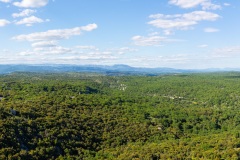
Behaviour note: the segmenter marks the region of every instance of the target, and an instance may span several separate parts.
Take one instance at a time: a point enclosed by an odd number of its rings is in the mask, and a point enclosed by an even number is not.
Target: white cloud
[[[224,3],[224,6],[230,6],[232,4],[226,3]]]
[[[222,58],[233,57],[240,56],[240,46],[228,46],[230,47],[219,48],[214,50],[212,56],[218,58]]]
[[[81,30],[87,31],[91,31],[97,28],[98,27],[97,24],[93,23],[95,24],[91,24],[81,27]]]
[[[203,44],[198,46],[200,48],[205,48],[209,46],[207,44]]]
[[[221,9],[221,7],[222,6],[211,3],[211,0],[169,0],[169,4],[172,4],[180,7],[183,8],[187,9],[188,8],[193,8],[199,6],[201,6],[203,10],[212,10]]]
[[[18,55],[23,56],[29,56],[34,54],[34,52],[30,51],[21,51],[23,52],[19,52]]]
[[[153,32],[148,34],[150,36],[156,36],[160,34],[159,32]]]
[[[74,48],[81,49],[82,53],[85,53],[89,55],[104,55],[119,54],[123,54],[132,52],[136,52],[137,50],[137,49],[126,47],[117,48],[101,50],[95,46],[77,46]]]
[[[61,46],[57,46],[55,42],[37,42],[32,44],[33,49],[31,50],[24,51],[17,54],[18,58],[19,61],[25,58],[24,62],[29,63],[57,63],[62,64],[60,63],[69,64],[84,64],[82,63],[91,64],[95,64],[100,63],[105,64],[109,63],[113,64],[120,60],[120,57],[117,57],[118,54],[121,54],[117,51],[125,52],[130,51],[136,51],[135,49],[127,47],[124,47],[112,49],[106,49],[100,50],[99,48],[98,50],[96,46],[78,46],[70,48],[63,47]],[[83,50],[79,51],[78,48],[83,48]],[[96,48],[97,50],[93,49]]]
[[[136,62],[138,65],[141,64],[140,66],[144,65],[143,64],[147,67],[154,67],[159,66],[160,63],[162,67],[167,67],[171,66],[171,67],[175,68],[174,66],[179,66],[183,65],[183,66],[191,61],[192,61],[192,57],[188,56],[190,55],[178,54],[173,54],[175,55],[167,56],[163,56],[147,57],[148,56],[133,58],[135,59],[131,59],[132,62]],[[175,67],[177,68],[179,67]]]
[[[154,36],[145,37],[141,36],[135,36],[133,37],[132,38],[132,39],[135,45],[140,46],[160,46],[162,42],[168,41],[168,39],[166,37]]]
[[[169,0],[169,4],[172,4],[178,6],[182,8],[190,8],[195,7],[199,5],[204,2],[206,1],[204,0]]]
[[[215,10],[223,8],[219,5],[213,4],[209,1],[206,2],[201,4],[202,5],[202,9],[205,10]]]
[[[37,48],[48,47],[52,47],[56,46],[57,42],[55,41],[42,41],[38,42],[34,43],[33,42],[32,47]]]
[[[29,42],[36,41],[50,41],[54,40],[56,41],[58,40],[70,38],[72,36],[80,35],[82,31],[91,31],[97,28],[97,25],[95,24],[89,24],[89,25],[81,27],[77,27],[69,29],[50,30],[49,30],[45,32],[38,32],[30,34],[26,34],[20,35],[13,37],[14,40],[27,41],[31,41]]]
[[[101,61],[102,62],[111,60],[110,61],[117,59],[118,58],[114,56],[104,55],[97,55],[99,56],[93,55],[95,56],[87,55],[81,55],[77,56],[68,56],[60,57],[54,60],[64,61],[65,62],[69,62],[77,64],[79,64],[79,62],[84,62],[81,60],[86,60],[85,63],[86,61],[88,65],[90,61],[95,61],[94,63],[95,65],[97,61]]]
[[[18,53],[20,54],[18,55],[27,56],[25,55],[40,56],[55,55],[59,56],[60,55],[74,54],[76,52],[70,48],[68,48],[60,46],[54,45],[54,44],[47,46],[47,44],[45,44],[45,47],[43,43],[42,46],[39,42],[39,44],[32,44],[33,48],[34,46],[33,50],[29,50]]]
[[[86,50],[99,50],[97,47],[93,46],[76,46],[75,48]]]
[[[86,54],[93,56],[94,55],[110,55],[113,53],[110,51],[93,51]]]
[[[102,51],[92,51],[80,52],[73,49],[75,48],[68,48],[60,46],[54,46],[55,42],[38,42],[33,44],[33,47],[37,47],[32,49],[34,50],[29,50],[21,52],[18,53],[16,57],[18,57],[18,61],[25,60],[22,62],[31,63],[45,63],[74,64],[80,64],[84,63],[88,64],[92,62],[96,64],[96,62],[113,62],[111,61],[116,59],[118,58],[113,55],[112,56],[112,52],[104,50]],[[54,44],[51,46],[47,46],[47,44]]]
[[[139,50],[136,49],[127,47],[121,47],[123,48],[119,48],[117,51],[117,54],[123,54],[131,52],[135,52]]]
[[[114,53],[122,55],[123,54],[134,52],[138,51],[138,50],[134,48],[124,47],[120,47],[122,48],[110,49],[110,51],[112,51]]]
[[[35,64],[79,64],[83,65],[84,64],[102,64],[106,65],[107,63],[114,64],[114,61],[118,60],[118,58],[114,56],[108,55],[97,55],[99,56],[93,55],[69,55],[66,54],[62,55],[53,55],[51,54],[47,55],[32,54],[32,52],[31,51],[27,51],[25,52],[21,52],[13,58],[4,58],[0,57],[0,62],[3,63],[6,61],[8,61],[8,63],[14,63]]]
[[[42,7],[46,5],[47,5],[48,1],[49,0],[23,0],[20,2],[15,2],[12,4],[18,7],[29,8],[35,8]]]
[[[68,48],[60,46],[57,46],[53,47],[47,48],[45,52],[43,52],[43,54],[47,54],[48,55],[50,54],[57,55],[55,54],[59,55],[66,54],[70,54],[74,52],[71,48]]]
[[[98,51],[94,52],[94,51],[79,52],[74,50],[74,48],[67,48],[60,46],[53,47],[49,47],[30,50],[20,52],[16,55],[7,54],[1,57],[0,54],[0,63],[16,63],[37,64],[41,64],[45,63],[52,64],[103,64],[105,65],[121,63],[128,64],[133,66],[146,67],[163,67],[195,69],[199,68],[228,67],[234,67],[238,66],[238,59],[235,58],[240,56],[240,46],[231,46],[212,50],[211,54],[178,54],[174,53],[170,55],[162,54],[164,55],[149,55],[141,56],[127,57],[116,55],[116,51],[115,53],[114,50],[126,50],[132,48],[124,47],[120,48],[112,49],[112,53],[107,50]],[[205,61],[207,63],[201,63]]]
[[[214,21],[221,17],[217,14],[211,12],[201,11],[196,11],[192,12],[184,14],[167,15],[161,14],[157,14],[151,15],[148,17],[154,19],[147,23],[155,27],[164,29],[165,34],[170,35],[168,34],[172,34],[172,30],[176,29],[177,30],[184,30],[189,29],[193,26],[197,24],[201,21]]]
[[[8,3],[12,0],[0,0],[0,2]]]
[[[214,21],[218,19],[219,18],[221,17],[217,14],[211,12],[201,11],[195,11],[190,13],[184,14],[183,14],[182,18],[187,20],[200,21],[206,20],[210,21]]]
[[[172,35],[174,33],[170,30],[164,30],[164,34],[167,35]]]
[[[219,29],[213,28],[206,28],[205,27],[204,32],[211,33],[215,32],[219,32]]]
[[[19,13],[14,13],[13,12],[12,17],[16,18],[19,17],[26,17],[30,16],[34,13],[36,13],[36,10],[26,9],[21,12]]]
[[[34,16],[29,16],[31,17],[27,17],[20,20],[15,23],[15,24],[20,25],[22,25],[23,24],[27,26],[31,26],[35,23],[42,23],[45,21],[39,18]]]
[[[10,23],[11,22],[5,19],[0,19],[0,27],[6,26],[6,25]]]

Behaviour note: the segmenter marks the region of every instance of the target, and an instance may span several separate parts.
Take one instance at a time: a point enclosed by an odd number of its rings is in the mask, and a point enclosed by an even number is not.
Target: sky
[[[240,68],[240,0],[223,0],[219,1],[207,0],[0,0],[0,64],[48,64],[105,65],[124,64],[136,67],[164,67],[184,69],[227,68]]]

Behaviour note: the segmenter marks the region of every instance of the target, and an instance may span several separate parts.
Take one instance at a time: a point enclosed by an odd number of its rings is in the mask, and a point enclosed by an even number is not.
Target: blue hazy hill
[[[187,73],[208,72],[229,71],[240,71],[240,69],[210,69],[195,70],[193,69],[183,69],[163,68],[148,68],[132,67],[127,65],[119,64],[110,66],[104,65],[49,65],[26,65],[18,64],[14,65],[10,64],[5,64],[7,65],[0,65],[0,74],[7,74],[15,72],[37,72],[41,73],[50,72],[90,72],[106,74],[110,75],[133,74],[155,75],[161,74],[172,73]]]

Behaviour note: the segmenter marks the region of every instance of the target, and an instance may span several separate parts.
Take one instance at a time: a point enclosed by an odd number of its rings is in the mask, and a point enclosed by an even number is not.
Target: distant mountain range
[[[59,72],[92,72],[105,74],[110,75],[129,75],[133,74],[154,75],[164,74],[171,73],[190,73],[207,72],[236,71],[240,71],[240,69],[233,69],[229,68],[225,69],[204,69],[200,70],[194,69],[183,69],[163,68],[141,68],[133,67],[126,65],[125,65],[120,64],[111,66],[99,65],[0,65],[0,74],[7,74],[15,72],[41,72],[39,73],[52,72],[56,73]]]

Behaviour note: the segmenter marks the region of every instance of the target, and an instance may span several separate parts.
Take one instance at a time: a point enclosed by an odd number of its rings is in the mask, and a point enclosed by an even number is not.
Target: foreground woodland
[[[16,73],[0,76],[0,159],[18,160],[17,159],[39,160],[52,159],[64,160],[85,159],[102,160],[106,159],[119,160],[128,160],[189,159],[225,159],[234,160],[240,159],[240,73],[236,72],[220,73],[178,74],[153,76],[108,76],[91,73]]]

